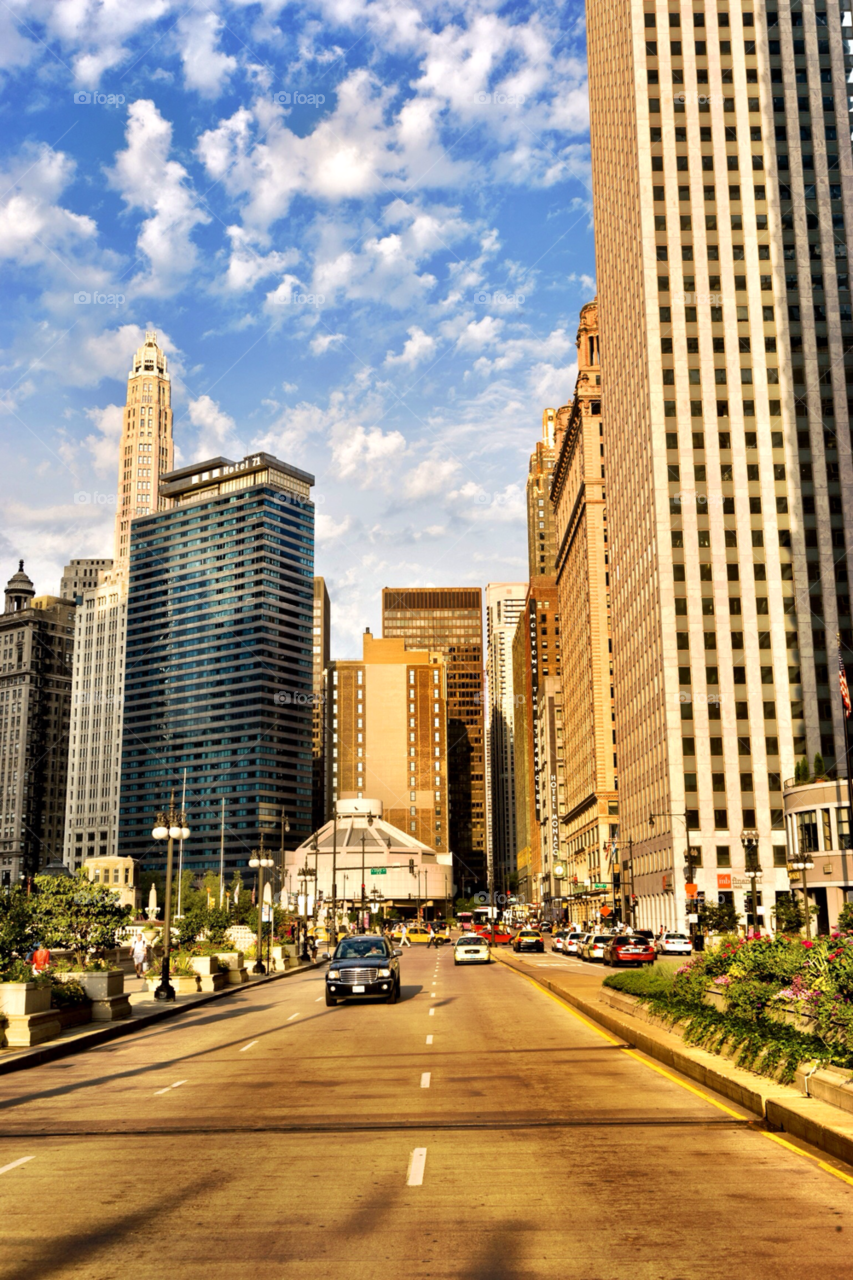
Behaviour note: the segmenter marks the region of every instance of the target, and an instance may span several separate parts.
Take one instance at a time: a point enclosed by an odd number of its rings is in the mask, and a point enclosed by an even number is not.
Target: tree
[[[805,914],[799,896],[793,893],[777,897],[775,908],[776,930],[785,933],[799,933],[805,923]]]
[[[733,903],[725,901],[719,904],[706,902],[701,905],[698,914],[698,924],[701,929],[707,928],[711,932],[725,933],[735,931],[741,918],[735,910]]]
[[[814,775],[816,778],[824,776],[825,772],[825,764],[822,756],[819,752],[815,754],[813,766],[814,768]]]
[[[118,930],[127,925],[133,909],[121,905],[115,892],[107,886],[89,881],[84,872],[72,879],[40,875],[35,878],[36,893],[33,910],[36,934],[48,947],[72,949],[79,965],[83,966],[91,952],[99,953],[115,946]]]
[[[853,933],[853,902],[847,902],[842,908],[839,914],[838,921],[838,927],[839,931],[844,932]]]
[[[22,958],[35,940],[31,906],[31,901],[21,887],[16,886],[0,893],[0,973],[4,970],[17,958]]]
[[[809,780],[809,769],[807,760],[805,757],[796,763],[795,768],[795,783],[807,783]]]

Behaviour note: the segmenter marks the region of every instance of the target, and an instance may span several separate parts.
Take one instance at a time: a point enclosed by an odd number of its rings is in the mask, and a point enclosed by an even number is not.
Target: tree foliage
[[[735,910],[733,903],[726,901],[719,904],[706,902],[701,905],[698,914],[698,924],[701,929],[707,928],[710,932],[723,933],[736,931],[741,917]]]
[[[35,939],[31,906],[31,901],[22,888],[16,886],[10,889],[0,892],[0,972],[6,969],[15,959],[23,957],[30,948]]]
[[[33,900],[33,915],[37,935],[48,947],[74,950],[76,961],[82,965],[91,953],[100,953],[116,945],[118,931],[129,922],[133,910],[120,904],[118,896],[107,886],[89,881],[84,873],[73,879],[39,875],[35,878],[36,893]]]
[[[775,907],[776,923],[776,929],[784,933],[799,933],[805,923],[805,914],[799,896],[793,893],[789,895],[783,895],[777,898]]]

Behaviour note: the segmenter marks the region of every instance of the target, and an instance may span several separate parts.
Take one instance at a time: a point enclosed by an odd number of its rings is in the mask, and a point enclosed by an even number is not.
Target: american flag
[[[839,681],[841,697],[845,710],[846,717],[849,717],[851,713],[851,701],[844,663],[842,658],[840,642],[838,648],[839,672]]]

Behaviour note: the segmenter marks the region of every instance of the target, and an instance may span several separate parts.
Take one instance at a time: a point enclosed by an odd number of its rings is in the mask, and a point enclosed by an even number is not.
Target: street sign
[[[685,886],[686,896],[690,899],[696,898],[698,893],[698,886],[694,883],[687,883]]]
[[[687,913],[687,922],[691,924],[698,923],[698,918],[699,918],[697,913]]]
[[[611,912],[611,907],[607,905],[602,905],[600,913],[603,917],[607,917]]]
[[[371,868],[370,871],[371,875],[383,875],[387,874],[387,868],[381,867],[383,868]]]

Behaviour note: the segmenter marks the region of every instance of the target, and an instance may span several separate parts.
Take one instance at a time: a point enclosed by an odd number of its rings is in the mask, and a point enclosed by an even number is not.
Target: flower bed
[[[813,1060],[853,1069],[853,934],[812,940],[778,935],[750,940],[727,936],[713,949],[695,955],[674,971],[610,975],[603,985],[638,996],[654,1008],[655,1012],[671,1023],[682,1023],[685,1039],[716,1052],[737,1051],[737,1064],[790,1083],[800,1063]]]

